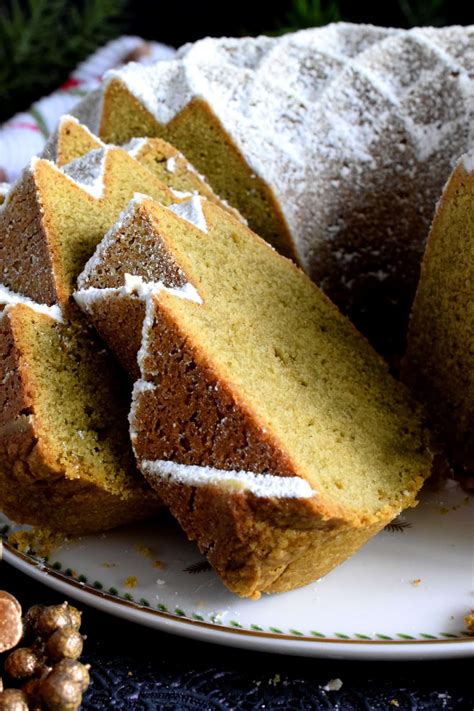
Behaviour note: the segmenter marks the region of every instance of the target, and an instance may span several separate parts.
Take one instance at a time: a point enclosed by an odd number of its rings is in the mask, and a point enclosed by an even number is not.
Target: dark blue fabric
[[[83,607],[83,631],[87,636],[83,660],[91,664],[92,683],[85,697],[83,709],[98,711],[113,709],[120,711],[186,711],[277,710],[286,711],[316,709],[346,711],[474,711],[473,660],[399,663],[391,662],[346,662],[334,660],[308,659],[256,653],[200,643],[146,629]],[[24,608],[37,602],[53,604],[64,599],[47,588],[34,582],[3,563],[0,567],[0,589],[6,589],[18,597]],[[344,682],[340,691],[325,691],[322,687],[332,678],[339,678]]]

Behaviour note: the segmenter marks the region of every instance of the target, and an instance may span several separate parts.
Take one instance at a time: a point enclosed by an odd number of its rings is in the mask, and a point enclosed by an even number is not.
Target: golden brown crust
[[[145,474],[151,486],[155,487],[190,539],[196,541],[202,553],[206,555],[226,586],[233,592],[245,597],[258,598],[261,593],[283,592],[306,584],[323,576],[351,555],[384,526],[383,522],[357,528],[343,520],[327,519],[316,513],[310,500],[296,499],[267,499],[257,497],[247,492],[235,493],[216,486],[195,487],[181,484],[165,483]]]
[[[58,469],[51,469],[44,461],[42,453],[38,451],[33,421],[24,419],[15,423],[16,432],[10,427],[0,430],[0,510],[17,523],[25,523],[59,531],[66,534],[84,534],[109,529],[151,516],[161,508],[156,500],[138,493],[125,501],[118,496],[80,478],[73,480],[64,478]]]

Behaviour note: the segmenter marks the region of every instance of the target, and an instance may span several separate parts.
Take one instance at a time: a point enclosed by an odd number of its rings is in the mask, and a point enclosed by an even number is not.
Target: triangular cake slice
[[[446,445],[449,461],[457,474],[474,476],[474,198],[474,151],[459,160],[444,190],[436,211],[421,269],[421,274],[411,315],[406,354],[403,364],[403,377],[427,405],[441,441]]]
[[[138,358],[140,377],[135,386],[130,421],[133,446],[141,470],[229,588],[242,596],[258,597],[260,593],[287,590],[319,578],[348,557],[403,509],[416,504],[416,495],[432,466],[419,408],[365,340],[303,273],[237,220],[208,201],[196,198],[170,209],[146,199],[136,200],[119,229],[111,230],[86,269],[77,299],[104,334],[109,304],[113,304],[116,336],[109,340],[112,347],[131,330],[143,329]],[[134,298],[138,308],[128,308]]]
[[[0,213],[0,283],[12,290],[44,304],[67,306],[77,277],[97,244],[136,191],[143,192],[168,204],[179,200],[169,189],[121,148],[107,147],[93,151],[60,169],[46,159],[33,159],[21,179],[9,194]]]
[[[151,138],[143,137],[131,139],[123,148],[136,160],[148,169],[153,175],[170,188],[176,198],[190,197],[194,194],[199,194],[227,209],[240,219],[239,213],[229,206],[227,202],[218,197],[207,182],[204,176],[200,175],[182,153],[169,143],[160,138]],[[94,149],[105,148],[106,144],[73,116],[67,114],[61,118],[55,133],[51,138],[45,150],[43,157],[48,158],[61,167],[79,158]]]

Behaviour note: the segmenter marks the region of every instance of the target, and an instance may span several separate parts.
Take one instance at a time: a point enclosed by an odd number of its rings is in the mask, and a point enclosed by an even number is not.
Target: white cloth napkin
[[[40,153],[50,132],[55,129],[60,117],[71,110],[84,95],[98,86],[105,72],[130,60],[147,63],[170,59],[176,54],[174,48],[155,42],[149,42],[135,36],[124,36],[110,42],[98,50],[76,68],[64,85],[48,97],[44,97],[32,105],[29,111],[19,113],[0,127],[0,182],[14,182],[31,157]]]

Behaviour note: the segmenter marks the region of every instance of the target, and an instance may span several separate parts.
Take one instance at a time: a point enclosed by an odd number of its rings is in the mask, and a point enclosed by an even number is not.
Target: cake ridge
[[[101,133],[106,140],[128,140],[127,131],[113,119],[114,101],[141,107],[135,118],[150,133],[165,136],[190,152],[190,157],[215,187],[250,219],[250,225],[288,256],[292,256],[385,354],[400,353],[409,307],[414,294],[422,254],[435,202],[454,160],[472,144],[472,110],[469,45],[472,27],[422,28],[402,29],[352,26],[348,23],[338,23],[269,41],[264,38],[236,40],[206,38],[183,48],[176,59],[154,69],[117,70],[107,77],[104,88]],[[188,140],[184,127],[199,127],[197,142]],[[227,148],[213,148],[217,130]],[[396,338],[387,333],[386,324],[396,321]],[[227,161],[232,180],[224,181]],[[325,50],[328,58],[333,49],[338,58],[323,60]],[[381,281],[372,276],[383,272],[389,277]],[[355,257],[351,267],[346,257],[349,253]],[[405,171],[408,187],[402,183]]]

